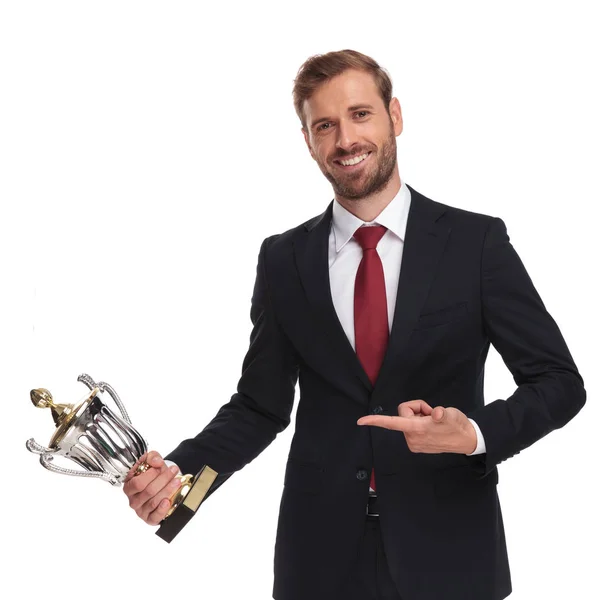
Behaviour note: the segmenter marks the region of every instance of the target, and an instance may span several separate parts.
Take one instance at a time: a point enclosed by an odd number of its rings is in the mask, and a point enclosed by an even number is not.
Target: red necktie
[[[389,333],[387,305],[383,266],[376,248],[378,243],[387,230],[384,226],[376,225],[374,226],[362,226],[354,233],[354,237],[363,249],[363,256],[359,265],[355,281],[354,304],[355,347],[357,355],[364,369],[374,386],[387,348]],[[370,487],[375,490],[374,470],[372,469]]]

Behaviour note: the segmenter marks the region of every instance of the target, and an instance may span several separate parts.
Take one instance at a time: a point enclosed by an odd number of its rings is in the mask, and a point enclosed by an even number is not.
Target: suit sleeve
[[[486,233],[482,253],[481,276],[482,313],[484,327],[491,342],[501,356],[518,387],[509,398],[496,400],[471,412],[467,416],[475,420],[481,429],[487,451],[478,458],[482,476],[491,472],[497,464],[517,454],[554,430],[563,426],[579,412],[586,402],[584,384],[557,324],[546,309],[517,253],[510,242],[505,224],[501,218],[493,218]]]
[[[289,425],[299,368],[296,352],[277,322],[270,299],[267,281],[266,256],[270,241],[278,236],[273,236],[264,240],[260,249],[250,312],[253,328],[250,335],[250,345],[243,361],[241,377],[237,386],[237,391],[198,435],[183,441],[164,458],[175,462],[183,473],[196,474],[205,463],[219,474],[206,496],[210,495],[232,475],[254,459]]]

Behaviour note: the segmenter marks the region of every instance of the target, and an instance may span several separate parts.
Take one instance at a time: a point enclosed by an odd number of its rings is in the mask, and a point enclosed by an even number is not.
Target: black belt
[[[377,494],[370,493],[369,496],[367,505],[366,512],[367,517],[375,518],[379,518],[378,499]]]

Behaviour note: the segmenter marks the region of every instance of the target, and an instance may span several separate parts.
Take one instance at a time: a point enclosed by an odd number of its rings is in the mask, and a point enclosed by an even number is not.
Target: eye
[[[359,111],[358,110],[355,114],[362,118],[363,117],[368,115],[369,113],[369,111],[363,110]]]
[[[330,125],[330,123],[329,122],[325,122],[318,126],[317,127],[317,131],[320,131],[330,127],[325,127]]]

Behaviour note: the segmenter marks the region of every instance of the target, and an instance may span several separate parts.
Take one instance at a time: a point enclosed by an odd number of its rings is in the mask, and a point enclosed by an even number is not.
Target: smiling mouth
[[[369,151],[351,158],[345,159],[338,159],[334,160],[335,163],[345,168],[351,168],[356,166],[360,164],[366,160],[371,153],[371,151]]]

